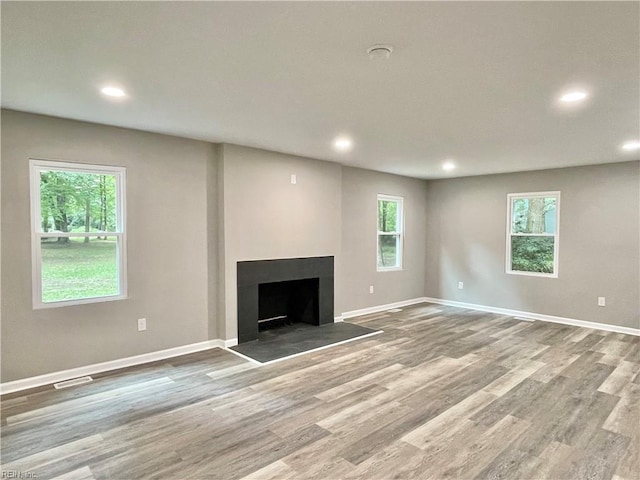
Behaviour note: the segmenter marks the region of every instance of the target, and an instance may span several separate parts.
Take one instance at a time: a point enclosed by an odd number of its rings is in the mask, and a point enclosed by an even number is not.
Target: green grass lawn
[[[63,244],[52,241],[42,241],[42,290],[43,302],[49,302],[105,296],[118,295],[118,280],[116,256],[116,240],[112,237],[107,240],[97,240],[93,237],[89,243],[83,243],[83,238],[72,238],[69,243]]]

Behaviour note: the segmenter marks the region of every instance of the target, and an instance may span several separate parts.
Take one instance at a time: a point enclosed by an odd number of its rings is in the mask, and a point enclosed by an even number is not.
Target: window
[[[540,192],[536,193],[508,194],[507,256],[506,263],[506,273],[553,277],[558,277],[558,249],[559,239],[558,234],[559,222],[560,192]]]
[[[121,299],[126,297],[126,248],[124,227],[125,187],[125,168],[35,160],[30,160],[32,233],[33,301],[34,308],[42,308]]]
[[[403,218],[403,198],[385,195],[378,195],[378,215],[377,238],[377,270],[381,271],[398,270],[402,268]]]

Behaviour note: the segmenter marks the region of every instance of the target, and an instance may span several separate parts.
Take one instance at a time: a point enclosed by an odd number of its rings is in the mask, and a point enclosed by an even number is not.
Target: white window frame
[[[127,299],[126,242],[125,228],[126,224],[126,168],[122,167],[35,159],[30,159],[29,163],[30,171],[31,227],[32,261],[32,296],[34,309],[42,309]],[[42,273],[41,238],[45,236],[52,237],[52,232],[42,232],[40,189],[40,172],[52,170],[78,173],[107,174],[115,176],[116,186],[116,232],[106,232],[108,236],[117,238],[116,247],[116,259],[118,266],[118,294],[113,295],[49,302],[42,302]],[[80,232],[76,233],[56,232],[55,237],[94,237],[98,235],[103,235],[103,232]]]
[[[376,247],[376,268],[378,272],[398,271],[403,270],[403,263],[404,257],[403,253],[404,233],[404,198],[402,197],[384,194],[378,194],[376,204],[376,228],[377,232]],[[380,267],[378,263],[378,258],[380,250],[380,235],[397,235],[396,248],[397,255],[399,260],[398,265],[391,267]],[[386,201],[393,201],[397,203],[397,211],[396,231],[392,232],[382,232],[378,230],[378,215],[379,203],[381,200]]]
[[[560,209],[561,191],[548,191],[546,192],[507,193],[507,216],[506,239],[506,274],[553,278],[558,278],[559,254],[560,222]],[[552,197],[556,197],[555,220],[555,233],[530,234],[524,233],[512,233],[513,221],[513,200],[521,198],[541,198],[539,197],[547,198]],[[531,272],[512,270],[511,239],[514,236],[534,236],[538,237],[543,236],[554,237],[554,258],[553,273]]]

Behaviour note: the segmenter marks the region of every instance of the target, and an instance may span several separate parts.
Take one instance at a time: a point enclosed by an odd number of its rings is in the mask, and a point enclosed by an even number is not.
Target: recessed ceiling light
[[[626,151],[630,151],[639,150],[640,148],[640,141],[636,140],[632,140],[634,141],[628,141],[623,144],[621,148]]]
[[[560,97],[560,101],[564,103],[574,103],[579,102],[584,100],[588,97],[588,93],[583,90],[573,90],[565,93]]]
[[[352,140],[346,137],[339,137],[335,139],[333,144],[335,149],[339,150],[340,151],[347,151],[351,149],[353,145],[353,144]]]
[[[449,160],[448,159],[442,166],[443,170],[447,171],[451,171],[455,169],[456,167],[455,163],[453,161]]]
[[[116,87],[111,86],[107,86],[101,89],[101,93],[108,96],[115,97],[121,97],[125,96],[125,92],[121,89]]]

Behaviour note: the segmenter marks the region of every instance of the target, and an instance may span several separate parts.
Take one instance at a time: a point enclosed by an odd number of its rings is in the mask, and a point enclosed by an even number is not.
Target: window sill
[[[551,278],[558,278],[558,274],[556,273],[551,274],[532,272],[510,271],[507,270],[506,273],[511,275],[528,276],[532,277]]]
[[[377,272],[395,272],[401,271],[405,270],[401,267],[390,267],[388,268],[377,268]]]
[[[113,301],[124,300],[129,297],[126,295],[117,295],[115,296],[111,296],[101,297],[82,299],[63,301],[43,303],[38,303],[33,305],[33,310],[43,310],[47,309],[89,304],[109,302]]]

